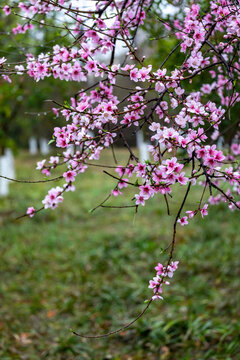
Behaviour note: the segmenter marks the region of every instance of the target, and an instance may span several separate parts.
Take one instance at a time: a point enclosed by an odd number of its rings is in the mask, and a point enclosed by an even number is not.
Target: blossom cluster
[[[152,300],[157,300],[162,299],[164,298],[160,295],[163,291],[162,287],[165,283],[165,285],[169,285],[171,283],[165,279],[170,278],[172,278],[174,274],[178,267],[179,262],[175,261],[165,267],[160,262],[155,268],[156,272],[156,276],[151,280],[149,282],[149,288],[154,290],[153,291],[154,295],[152,296]]]

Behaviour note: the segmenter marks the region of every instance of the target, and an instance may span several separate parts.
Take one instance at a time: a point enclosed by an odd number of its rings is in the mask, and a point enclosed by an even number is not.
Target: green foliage
[[[16,149],[16,146],[27,147],[29,137],[33,135],[39,137],[51,137],[54,126],[62,126],[61,120],[55,119],[51,110],[53,103],[49,100],[53,99],[61,103],[79,90],[79,84],[72,82],[68,83],[64,81],[56,80],[51,77],[37,83],[32,79],[24,75],[11,75],[12,84],[10,84],[1,78],[0,79],[0,154],[7,146]],[[13,17],[5,17],[0,10],[0,57],[4,56],[11,62],[15,63],[24,62],[25,58],[24,54],[26,51],[35,55],[49,51],[58,38],[62,46],[68,46],[71,40],[57,30],[42,27],[41,33],[32,31],[24,34],[12,35],[12,28],[17,24],[12,22],[17,19]],[[53,24],[58,20],[51,18],[48,23]]]

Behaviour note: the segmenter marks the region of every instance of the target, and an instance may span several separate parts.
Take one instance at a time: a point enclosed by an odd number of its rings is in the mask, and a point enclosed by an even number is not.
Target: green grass
[[[148,206],[140,208],[136,217],[133,209],[98,209],[92,214],[88,211],[102,201],[115,184],[115,180],[102,173],[100,168],[92,167],[77,180],[77,192],[65,194],[65,203],[54,211],[48,210],[31,219],[25,218],[16,222],[13,218],[23,213],[29,205],[41,206],[41,201],[51,184],[28,185],[11,183],[11,193],[8,199],[0,199],[0,269],[1,273],[0,290],[0,360],[20,359],[27,360],[84,360],[90,359],[137,360],[240,359],[240,279],[239,256],[240,252],[238,212],[230,212],[225,205],[211,207],[209,217],[203,220],[199,216],[187,227],[178,227],[177,244],[174,258],[180,261],[179,269],[164,293],[164,301],[154,303],[145,315],[130,329],[114,336],[98,340],[85,340],[72,335],[70,328],[85,334],[100,334],[117,328],[134,318],[144,308],[144,300],[151,296],[147,281],[153,276],[155,263],[166,260],[168,254],[161,254],[161,249],[169,243],[177,200],[184,196],[180,190],[170,202],[173,216],[167,216],[164,202],[160,196],[150,200]],[[18,178],[39,178],[40,174],[33,170],[36,159],[20,153],[16,162]],[[195,209],[199,189],[195,189],[187,202],[186,209]],[[132,190],[127,188],[126,195],[109,203],[129,204]],[[101,162],[109,163],[112,155],[107,152]],[[123,160],[127,154],[120,150],[120,156]]]

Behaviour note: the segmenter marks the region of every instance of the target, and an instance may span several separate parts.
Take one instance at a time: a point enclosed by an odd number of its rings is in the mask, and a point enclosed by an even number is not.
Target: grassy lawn
[[[41,207],[41,201],[51,184],[11,184],[11,193],[8,199],[0,199],[0,269],[1,273],[0,290],[0,360],[20,359],[27,360],[83,360],[87,359],[140,360],[240,359],[240,264],[239,213],[230,211],[223,205],[210,208],[209,215],[204,221],[199,216],[187,227],[179,227],[175,259],[180,261],[179,268],[165,292],[163,301],[154,303],[143,317],[129,330],[108,338],[96,340],[85,340],[72,335],[70,328],[85,334],[96,334],[113,330],[133,319],[145,307],[144,300],[151,296],[147,281],[153,276],[156,263],[167,258],[167,254],[161,254],[161,249],[168,244],[171,238],[171,228],[176,210],[176,200],[184,196],[180,190],[170,202],[172,215],[167,217],[165,205],[161,197],[155,197],[135,215],[133,209],[99,209],[92,213],[88,211],[99,204],[109,193],[115,184],[115,180],[104,174],[100,168],[92,167],[76,182],[77,192],[65,194],[65,203],[54,211],[46,210],[31,220],[27,218],[17,221],[11,221],[15,217],[22,214],[29,205]],[[40,179],[40,173],[33,170],[36,159],[22,153],[16,159],[17,178]],[[129,204],[130,194],[135,194],[128,188],[124,197],[110,200],[109,204]],[[185,209],[195,209],[198,189],[194,189]],[[101,163],[111,163],[111,153],[106,153]],[[123,149],[118,157],[123,159],[127,156]]]

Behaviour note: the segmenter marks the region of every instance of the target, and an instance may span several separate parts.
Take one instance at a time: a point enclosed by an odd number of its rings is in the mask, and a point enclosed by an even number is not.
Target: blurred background
[[[99,209],[92,213],[89,211],[101,202],[115,186],[115,180],[106,176],[99,167],[90,167],[76,182],[76,193],[66,193],[64,205],[53,211],[47,210],[32,219],[26,218],[15,221],[16,217],[25,213],[28,206],[41,206],[41,201],[52,185],[46,184],[31,184],[11,183],[1,180],[0,191],[0,261],[1,280],[0,285],[0,360],[21,359],[25,360],[50,359],[58,360],[85,359],[143,360],[148,359],[240,359],[240,311],[239,220],[237,212],[230,212],[224,204],[210,208],[208,217],[203,220],[199,217],[193,219],[188,227],[179,227],[175,260],[180,260],[179,269],[165,292],[163,301],[153,304],[146,314],[129,330],[108,338],[97,340],[85,340],[73,336],[70,329],[86,334],[97,334],[116,329],[134,318],[144,307],[144,300],[151,296],[148,282],[158,261],[163,262],[168,258],[162,251],[170,241],[172,225],[178,201],[183,195],[176,186],[173,199],[169,201],[172,216],[166,214],[165,204],[159,196],[152,199],[135,214],[133,209]],[[0,157],[7,159],[7,168],[2,165],[1,171],[8,171],[6,175],[20,179],[38,179],[42,176],[35,170],[36,162],[56,152],[48,145],[54,126],[62,126],[62,121],[52,115],[50,98],[62,103],[76,93],[84,85],[49,79],[37,83],[26,77],[16,77],[10,84],[0,79]],[[23,61],[25,51],[37,54],[50,50],[58,38],[62,45],[69,45],[70,39],[62,33],[43,29],[35,33],[13,36],[10,29],[17,24],[13,17],[5,17],[0,14],[0,57],[5,56],[9,62]],[[154,14],[146,21],[145,32],[140,34],[141,50],[148,58],[146,65],[152,63],[157,68],[176,44],[172,38],[161,38],[165,32]],[[144,129],[139,139],[131,129],[127,135],[143,159],[147,157],[146,146],[149,133]],[[126,189],[124,197],[111,200],[110,204],[123,205],[134,195],[131,189]],[[119,163],[124,163],[128,153],[119,142],[116,156]],[[194,207],[201,189],[196,187],[186,205],[188,209]],[[104,152],[101,162],[105,164],[114,164],[111,151]],[[173,69],[181,54],[177,53],[168,61],[168,68]],[[225,147],[231,142],[231,133],[225,132]],[[146,32],[152,41],[145,44]],[[164,17],[171,16],[169,10]]]

